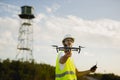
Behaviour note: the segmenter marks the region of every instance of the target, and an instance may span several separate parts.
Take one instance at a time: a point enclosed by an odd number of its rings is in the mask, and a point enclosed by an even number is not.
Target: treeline
[[[40,63],[41,64],[36,63],[33,61],[30,62],[26,61],[16,61],[14,60],[10,61],[9,59],[5,59],[7,60],[0,61],[0,80],[55,80],[55,67],[48,64]],[[112,74],[91,74],[93,75],[88,75],[90,76],[98,79],[99,80],[120,80],[120,76],[119,76]],[[79,77],[78,75],[78,80],[80,79],[81,80],[88,80],[84,77]]]
[[[88,75],[95,78],[99,80],[120,80],[120,76],[116,75],[112,73],[106,74],[97,73],[97,74]]]
[[[55,76],[55,67],[51,66],[52,65],[44,64],[45,63],[38,64],[33,61],[32,62],[24,61],[25,62],[19,61],[13,61],[15,60],[10,61],[8,58],[7,60],[1,61],[0,62],[0,80],[54,80]]]

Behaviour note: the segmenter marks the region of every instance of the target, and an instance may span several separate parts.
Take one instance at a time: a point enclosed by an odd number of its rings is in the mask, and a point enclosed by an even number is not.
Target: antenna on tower
[[[26,61],[30,61],[33,60],[33,30],[32,23],[32,19],[36,18],[35,17],[33,13],[34,8],[31,6],[30,6],[24,5],[26,6],[22,6],[21,9],[21,14],[19,14],[19,16],[21,19],[21,25],[19,29],[18,42],[17,49],[17,53],[16,58],[20,60]]]

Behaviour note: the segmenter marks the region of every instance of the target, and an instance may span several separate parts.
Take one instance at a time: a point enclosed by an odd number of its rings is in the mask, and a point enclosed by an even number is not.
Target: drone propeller
[[[56,45],[52,45],[52,47],[59,47]]]
[[[52,47],[56,47],[56,50],[58,54],[59,49],[58,51],[58,46],[56,45],[52,45]]]

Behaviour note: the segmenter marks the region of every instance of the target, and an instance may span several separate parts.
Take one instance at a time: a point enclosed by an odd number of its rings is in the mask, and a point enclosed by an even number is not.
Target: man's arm
[[[97,68],[97,65],[94,65],[94,66],[89,69],[91,70],[82,71],[78,71],[76,68],[76,72],[77,76],[84,76],[90,74],[91,72],[95,72]]]
[[[64,64],[67,60],[72,54],[71,51],[69,52],[65,52],[65,55],[61,57],[59,62],[62,64]]]
[[[78,71],[76,68],[76,75],[79,76],[84,76],[90,74],[91,71],[90,70],[82,71]]]

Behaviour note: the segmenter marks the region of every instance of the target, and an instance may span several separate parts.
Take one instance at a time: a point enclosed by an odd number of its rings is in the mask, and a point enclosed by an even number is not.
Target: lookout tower
[[[35,17],[33,13],[34,8],[31,6],[22,6],[21,9],[21,14],[19,14],[19,16],[21,19],[21,25],[19,29],[18,42],[17,49],[17,53],[16,58],[20,60],[29,61],[33,60],[33,30],[32,23],[32,19],[36,18]]]

